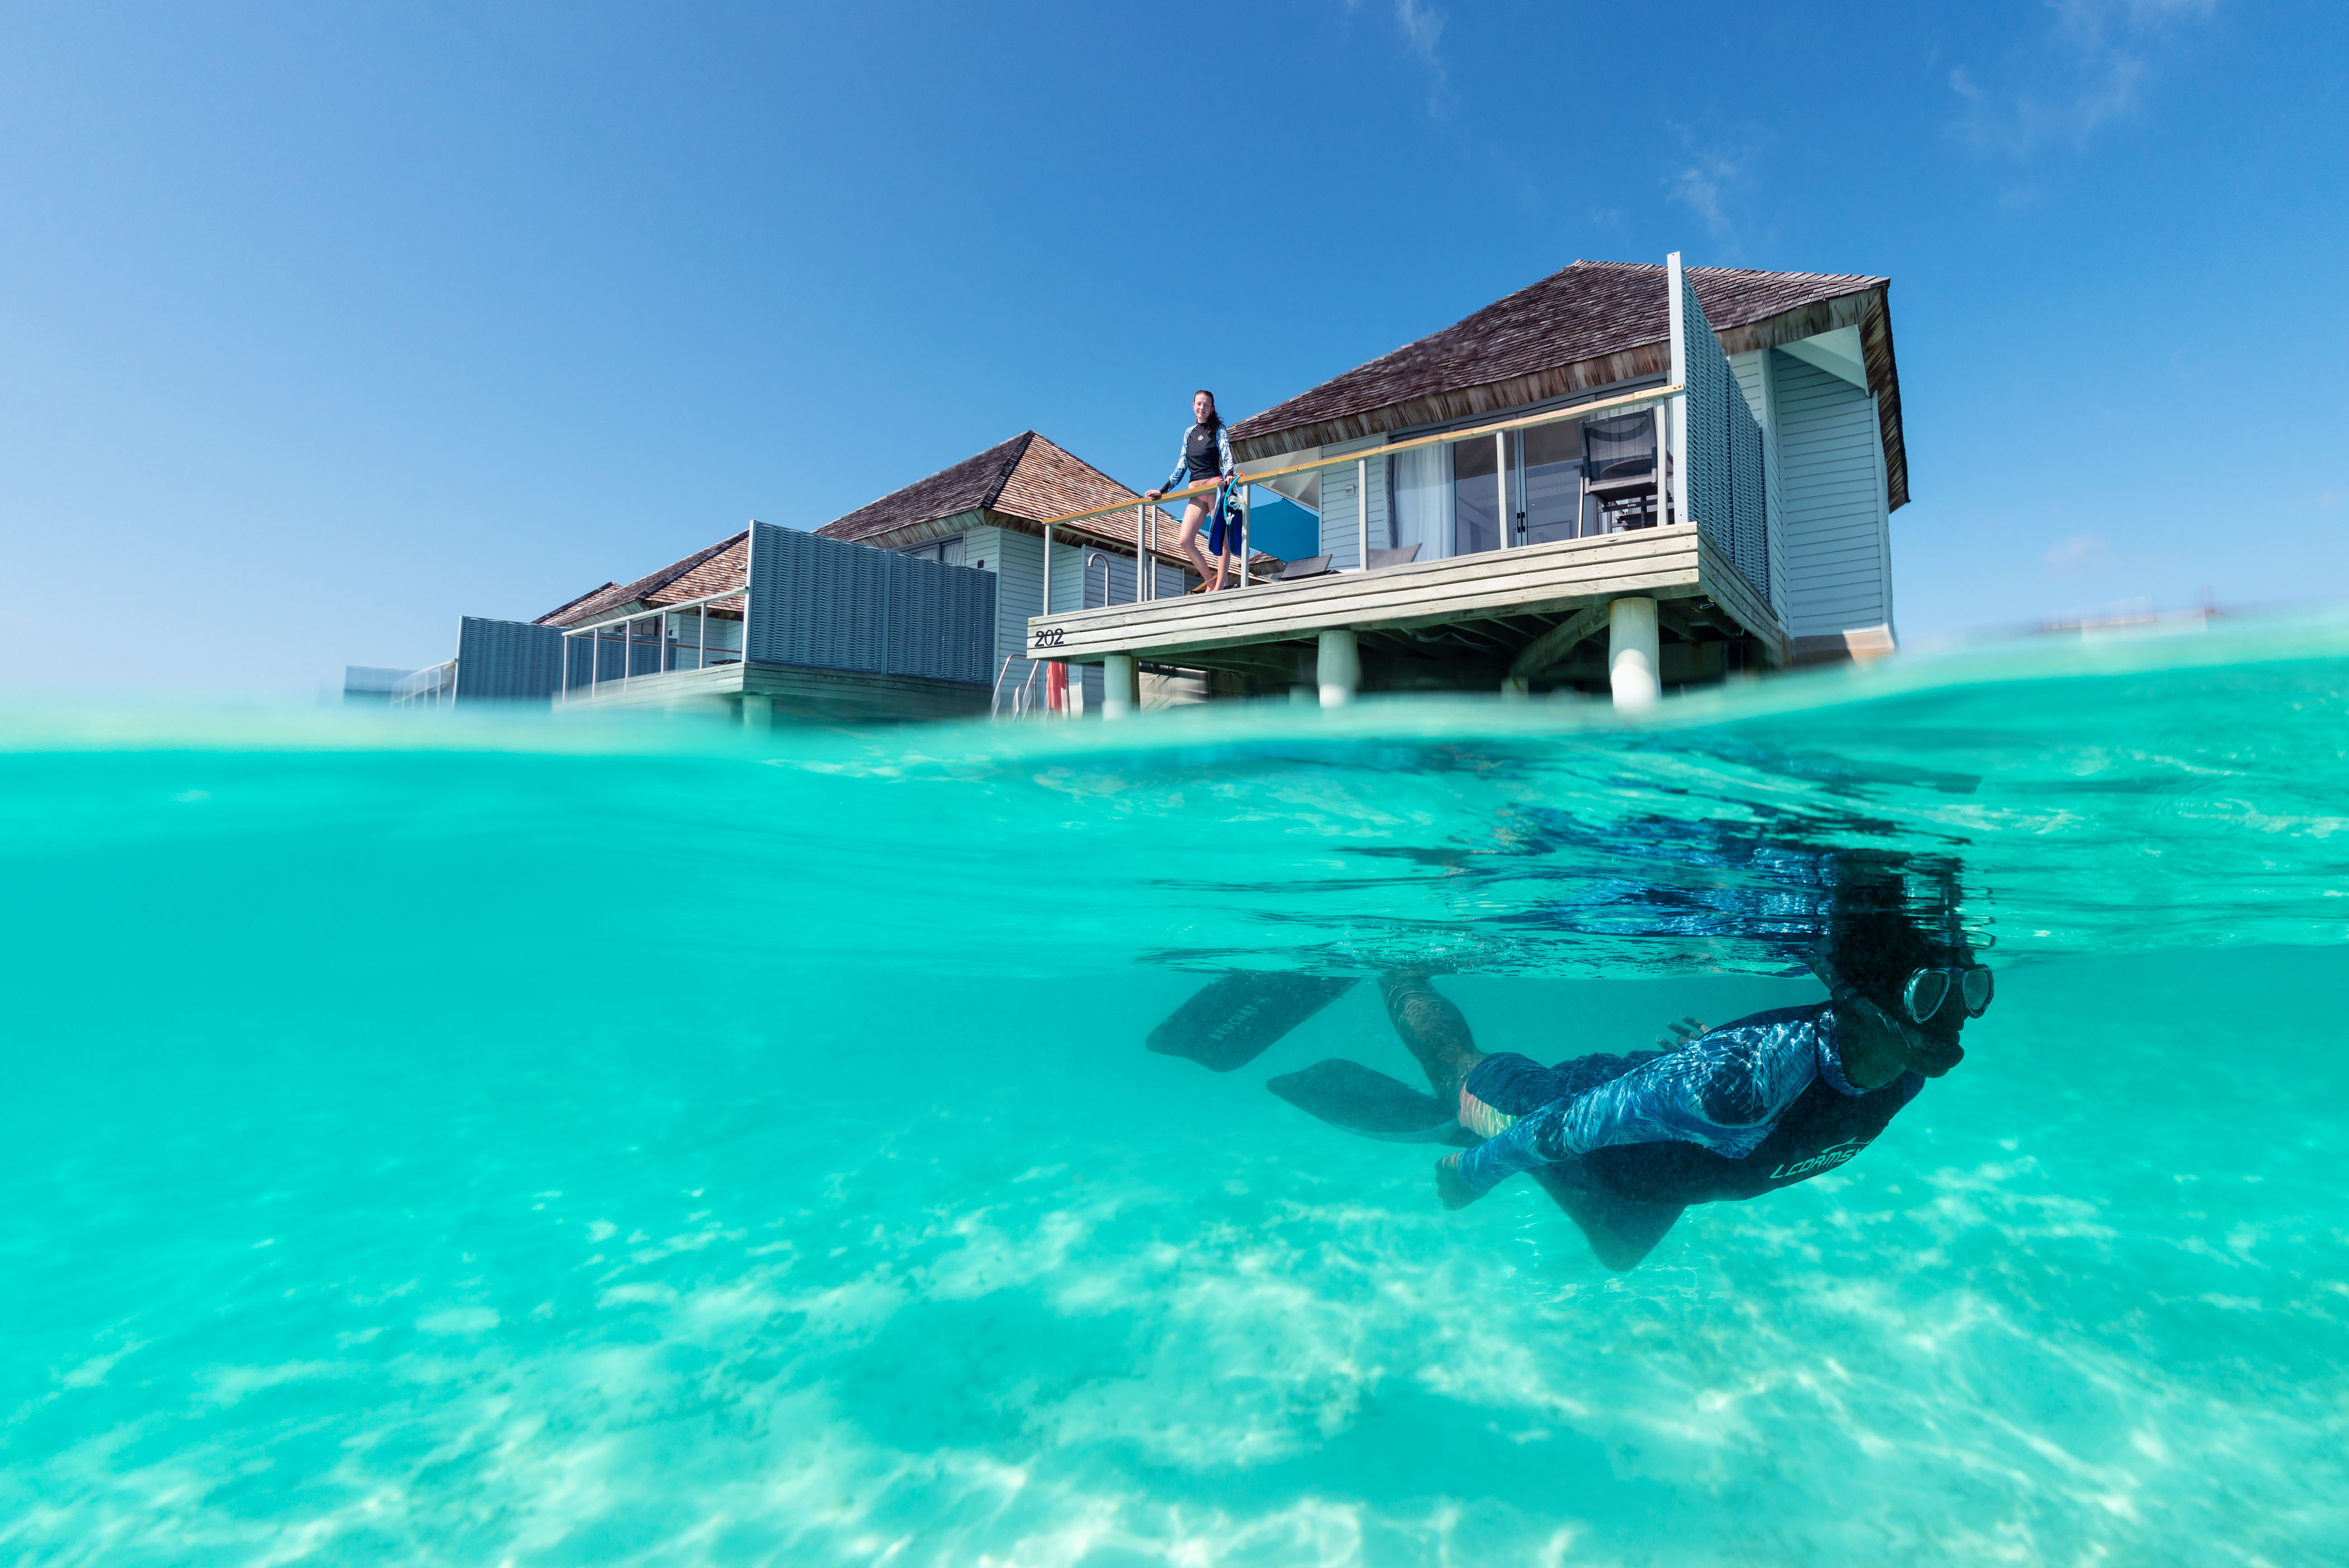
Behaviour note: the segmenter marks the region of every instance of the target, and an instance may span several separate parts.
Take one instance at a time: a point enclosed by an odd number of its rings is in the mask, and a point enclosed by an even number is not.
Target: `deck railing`
[[[1522,493],[1511,493],[1521,470],[1509,458],[1508,443],[1526,431],[1565,422],[1619,418],[1645,412],[1653,415],[1656,470],[1665,476],[1665,499],[1658,508],[1664,522],[1681,522],[1685,513],[1673,496],[1677,476],[1670,405],[1687,389],[1676,382],[1401,442],[1324,460],[1238,474],[1243,487],[1288,479],[1350,472],[1354,480],[1355,562],[1338,571],[1355,572],[1371,569],[1370,462],[1417,450],[1489,438],[1495,449],[1495,515],[1503,522],[1496,549],[1522,546],[1518,523],[1526,512]],[[1056,517],[1044,522],[1048,541],[1050,530],[1123,511],[1125,505],[1112,505]],[[1182,503],[1197,497],[1214,498],[1221,483],[1209,481],[1166,493],[1160,504]],[[1147,530],[1157,506],[1144,502],[1134,507],[1136,531],[1145,552],[1155,552],[1155,542]],[[1244,566],[1251,542],[1247,535],[1248,506],[1244,487],[1239,552]],[[1150,600],[1145,572],[1137,586],[1135,603]],[[1587,475],[1580,481],[1589,494],[1591,481]],[[1249,585],[1244,570],[1239,586]]]
[[[402,676],[393,686],[389,698],[391,707],[438,708],[453,703],[456,690],[458,660],[450,659]]]
[[[564,629],[562,696],[564,700],[604,685],[658,674],[711,668],[742,662],[742,615],[713,615],[714,607],[730,603],[747,603],[748,588],[737,589]],[[691,620],[690,634],[684,634],[678,624]]]

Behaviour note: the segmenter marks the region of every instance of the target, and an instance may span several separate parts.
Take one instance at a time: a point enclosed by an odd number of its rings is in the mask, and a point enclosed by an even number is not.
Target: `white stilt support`
[[[1104,721],[1126,718],[1139,711],[1138,663],[1133,655],[1107,655],[1103,660],[1103,695],[1101,716]]]
[[[741,717],[744,728],[751,730],[767,730],[772,727],[772,696],[764,694],[745,693],[741,699]]]
[[[1643,712],[1652,708],[1660,699],[1660,644],[1656,602],[1649,597],[1628,597],[1612,600],[1609,609],[1609,674],[1614,707],[1620,712]]]
[[[1330,629],[1319,632],[1317,673],[1319,706],[1326,710],[1350,704],[1359,688],[1361,674],[1359,648],[1356,634],[1349,629]]]

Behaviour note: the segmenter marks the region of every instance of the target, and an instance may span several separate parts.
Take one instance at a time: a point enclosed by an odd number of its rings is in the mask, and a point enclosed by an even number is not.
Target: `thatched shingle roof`
[[[993,511],[1009,518],[1035,522],[1097,507],[1140,501],[1141,496],[1031,429],[938,472],[893,492],[815,531],[829,538],[872,542],[978,510]],[[1116,531],[1114,519],[1102,519],[1103,531]],[[1133,526],[1129,517],[1120,536],[1131,540]]]
[[[815,531],[827,537],[898,547],[954,531],[949,520],[984,510],[993,524],[1037,523],[1103,506],[1138,507],[1143,497],[1031,429],[869,504]],[[1082,534],[1131,551],[1137,532],[1134,510],[1122,510],[1072,525],[1064,538]],[[1156,511],[1154,555],[1174,564],[1184,562],[1173,550],[1180,518],[1164,507]],[[1257,552],[1253,571],[1277,569],[1278,559]]]
[[[748,530],[742,531],[626,584],[606,583],[539,617],[536,624],[574,626],[589,623],[638,603],[647,606],[672,604],[741,588],[747,581]]]
[[[1668,371],[1669,310],[1663,265],[1578,261],[1449,326],[1357,367],[1232,427],[1236,454],[1245,460],[1480,416]],[[1886,278],[1870,276],[1696,267],[1686,269],[1708,320],[1731,352],[1771,346],[1849,324],[1861,326],[1870,383],[1882,412],[1895,507],[1907,500],[1905,460],[1899,432],[1897,368],[1892,359]]]

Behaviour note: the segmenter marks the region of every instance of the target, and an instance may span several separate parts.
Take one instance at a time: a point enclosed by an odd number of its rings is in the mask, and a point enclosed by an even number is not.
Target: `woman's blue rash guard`
[[[1201,466],[1207,461],[1207,432],[1196,422],[1185,430],[1176,467],[1161,489],[1161,493],[1208,480],[1234,475],[1236,468],[1226,425],[1219,418],[1211,435],[1216,456],[1216,466],[1211,472]]]
[[[1819,1078],[1842,1097],[1860,1097],[1843,1073],[1833,1009],[1821,1006],[1755,1016],[1706,1033],[1677,1050],[1662,1053],[1581,1093],[1565,1096],[1522,1115],[1459,1157],[1458,1172],[1470,1190],[1484,1192],[1515,1172],[1615,1146],[1671,1141],[1687,1142],[1733,1161],[1744,1159],[1765,1140],[1789,1109]],[[1922,1087],[1915,1074],[1904,1074],[1893,1084],[1903,1105]],[[1462,1119],[1507,1119],[1481,1104]]]

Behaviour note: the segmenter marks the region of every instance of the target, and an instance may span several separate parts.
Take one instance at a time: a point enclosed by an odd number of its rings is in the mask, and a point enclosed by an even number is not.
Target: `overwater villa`
[[[1254,692],[1309,687],[1332,707],[1363,691],[1593,692],[1641,707],[1667,688],[1815,661],[1872,656],[1893,647],[1889,515],[1909,499],[1886,278],[1683,267],[1675,254],[1661,266],[1579,262],[1449,326],[1235,425],[1234,450],[1247,479],[1319,511],[1321,552],[1264,582],[1213,594],[1137,600],[1033,616],[1030,654],[1102,665],[1108,716],[1132,706],[1137,669],[1149,663],[1221,670]],[[1046,520],[1047,530],[1097,526],[1102,513],[1089,510]]]
[[[1683,267],[1676,254],[1661,265],[1578,262],[1464,319],[1233,426],[1234,451],[1250,485],[1318,513],[1319,552],[1293,561],[1243,550],[1235,583],[1206,594],[1174,552],[1175,516],[1030,430],[806,533],[761,522],[630,583],[605,583],[530,624],[466,619],[457,658],[409,677],[392,701],[551,699],[562,712],[652,709],[851,720],[1096,710],[1112,718],[1164,701],[1282,695],[1338,706],[1366,691],[1592,695],[1638,708],[1665,691],[1826,660],[1874,657],[1894,647],[1889,518],[1909,497],[1886,278]]]
[[[1155,581],[1142,593],[1179,594],[1193,582],[1171,550],[1174,528],[1162,511],[1144,526],[1146,549],[1135,550],[1134,493],[1033,430],[1025,432],[808,533],[759,522],[630,582],[605,582],[529,623],[463,617],[456,656],[413,674],[353,667],[345,695],[404,706],[552,701],[559,710],[733,714],[756,726],[775,717],[853,720],[964,717],[1043,707],[1047,669],[1026,657],[1027,618],[1058,604],[1080,607],[1133,599],[1140,553],[1154,560]],[[1043,585],[1042,516],[1108,504],[1114,513],[1090,528],[1061,531],[1050,597]],[[1075,712],[1102,696],[1098,667],[1055,693],[1055,707]],[[1258,557],[1258,571],[1279,569],[1280,561]],[[1095,546],[1082,556],[1070,542]]]

